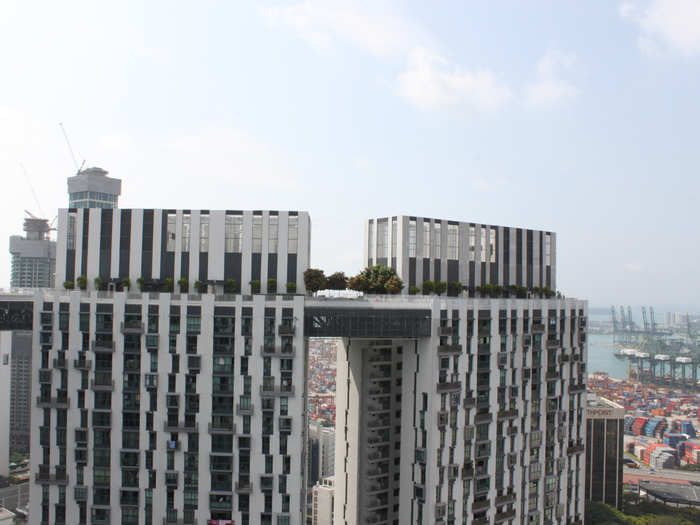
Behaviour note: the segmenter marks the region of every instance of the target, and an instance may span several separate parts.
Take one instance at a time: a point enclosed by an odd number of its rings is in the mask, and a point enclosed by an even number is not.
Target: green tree
[[[137,285],[139,289],[139,291],[143,292],[144,291],[145,281],[143,277],[139,277],[138,279],[137,277]]]
[[[326,289],[333,290],[344,290],[347,288],[347,284],[348,280],[344,273],[345,272],[336,272],[327,277]]]
[[[207,287],[205,283],[200,280],[196,280],[194,284],[195,289],[197,293],[201,294],[205,292]]]
[[[368,293],[384,294],[385,293],[399,293],[403,287],[403,283],[399,278],[394,270],[383,265],[376,265],[366,268],[359,274],[348,281],[348,288]]]
[[[73,281],[67,281],[64,281],[63,285],[64,289],[69,290],[70,290],[74,289],[74,285]]]
[[[447,285],[447,294],[450,296],[458,296],[462,290],[462,286],[460,282],[456,282],[452,281],[454,282],[449,282]]]
[[[79,276],[78,276],[76,281],[78,286],[81,290],[85,290],[87,287],[87,278],[85,275],[81,275]]]
[[[237,292],[238,290],[238,286],[237,281],[231,278],[229,278],[225,280],[224,289],[225,293],[229,294],[233,294]]]
[[[251,292],[254,294],[259,294],[260,292],[261,284],[259,280],[251,280],[249,283],[251,287]]]
[[[172,293],[174,289],[174,282],[173,278],[166,278],[162,284],[163,291],[167,293]]]
[[[296,293],[297,288],[295,282],[287,282],[286,285],[286,290],[288,294],[292,294]]]
[[[272,294],[276,293],[277,291],[277,280],[273,278],[269,278],[267,281],[267,293]]]
[[[442,295],[447,289],[447,284],[444,280],[439,282],[435,283],[435,293],[438,295]]]
[[[94,280],[94,285],[96,290],[102,290],[103,288],[103,282],[102,278],[98,276]]]
[[[422,283],[422,291],[423,295],[429,295],[435,292],[435,284],[432,280],[427,280]]]
[[[323,271],[324,270],[309,268],[304,273],[304,281],[305,287],[307,292],[314,293],[320,290],[325,289],[327,284],[327,280]]]
[[[181,293],[188,293],[189,289],[189,283],[188,279],[184,278],[180,278],[178,281],[179,288]]]
[[[410,286],[408,291],[409,295],[415,295],[419,293],[420,292],[420,288],[414,285],[415,286]]]
[[[122,290],[130,290],[131,286],[131,282],[129,277],[126,277],[121,280],[121,286]]]

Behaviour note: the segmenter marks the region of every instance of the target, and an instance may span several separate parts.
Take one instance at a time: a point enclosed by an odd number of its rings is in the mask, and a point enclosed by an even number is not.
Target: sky
[[[312,266],[352,274],[361,269],[363,219],[402,214],[557,231],[558,287],[565,295],[588,299],[592,305],[645,304],[664,309],[700,311],[699,161],[700,85],[700,4],[699,0],[401,1],[300,0],[261,2],[90,1],[34,2],[3,0],[0,29],[0,239],[20,232],[25,209],[51,219],[67,202],[66,181],[76,170],[58,124],[63,123],[80,164],[102,167],[123,181],[120,207],[307,210],[312,217]],[[10,255],[0,249],[0,288],[9,286]]]

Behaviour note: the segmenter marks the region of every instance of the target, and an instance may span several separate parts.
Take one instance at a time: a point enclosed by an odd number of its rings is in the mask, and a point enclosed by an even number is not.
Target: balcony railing
[[[144,323],[139,321],[126,321],[121,323],[121,334],[142,334],[145,332]]]
[[[70,404],[69,398],[58,397],[54,397],[38,396],[36,399],[36,403],[37,407],[42,408],[69,408]]]
[[[198,423],[194,423],[190,424],[186,422],[179,422],[175,424],[170,424],[167,420],[164,424],[164,431],[173,433],[180,432],[198,432]]]
[[[286,324],[280,324],[278,327],[278,334],[281,335],[294,335],[295,333],[295,329],[294,325]]]
[[[214,423],[208,422],[208,432],[211,434],[236,434],[236,428],[235,423],[231,422],[227,423]]]
[[[448,353],[461,353],[462,351],[462,345],[458,344],[445,344],[443,345],[438,345],[437,351],[441,354]]]
[[[443,382],[437,383],[436,388],[437,392],[440,393],[444,392],[457,391],[461,389],[461,382],[457,381],[451,382]]]
[[[80,370],[91,370],[92,366],[92,361],[88,359],[74,359],[73,364],[75,369]]]
[[[294,395],[295,391],[294,385],[260,385],[260,395],[264,397],[283,396],[290,395]]]
[[[264,357],[269,357],[292,358],[296,356],[296,350],[294,345],[286,344],[281,346],[267,345],[261,345],[260,350],[260,354]]]

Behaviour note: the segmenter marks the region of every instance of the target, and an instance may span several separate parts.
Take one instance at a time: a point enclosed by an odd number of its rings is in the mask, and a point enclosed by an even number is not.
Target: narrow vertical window
[[[475,252],[476,234],[474,226],[469,226],[469,261],[475,261]]]
[[[409,220],[408,243],[408,257],[416,257],[416,221],[412,219],[413,220]]]
[[[423,258],[430,258],[431,252],[431,225],[429,221],[423,221]]]
[[[167,223],[166,227],[167,243],[166,250],[169,252],[174,252],[176,248],[176,216],[173,214],[168,214],[166,218]]]
[[[182,224],[183,229],[182,236],[182,241],[181,252],[190,252],[191,222],[191,217],[188,213],[183,215]]]
[[[368,257],[371,262],[374,258],[375,254],[374,231],[374,221],[370,221],[368,225]],[[368,263],[369,265],[369,260]]]
[[[226,215],[225,220],[225,253],[239,253],[241,250],[241,242],[242,220],[242,216]]]
[[[377,226],[377,258],[387,258],[388,238],[388,224],[385,219],[384,221],[378,221]]]
[[[76,214],[71,212],[68,216],[68,222],[67,245],[67,250],[75,250],[76,246]]]
[[[551,237],[549,233],[546,233],[544,238],[545,240],[545,265],[550,267],[551,263]]]
[[[442,258],[441,251],[441,223],[437,222],[434,225],[435,236],[434,241],[434,246],[435,258],[438,259]]]
[[[487,241],[486,236],[487,231],[486,228],[482,227],[480,231],[481,231],[481,239],[480,254],[480,258],[481,262],[486,262],[486,244],[487,246],[486,239]]]
[[[453,224],[448,224],[448,259],[454,260],[458,259],[458,226]]]
[[[278,250],[278,216],[269,216],[268,241],[268,252],[272,253],[276,253]]]
[[[288,220],[288,253],[297,253],[298,247],[298,216],[290,216]]]
[[[490,239],[489,238],[490,258],[490,263],[496,263],[496,229],[492,227],[489,231]]]
[[[397,257],[397,218],[392,219],[391,234],[391,253],[392,257]]]
[[[252,253],[262,253],[262,216],[253,216],[252,244]]]
[[[200,252],[208,252],[209,246],[209,215],[200,215]]]

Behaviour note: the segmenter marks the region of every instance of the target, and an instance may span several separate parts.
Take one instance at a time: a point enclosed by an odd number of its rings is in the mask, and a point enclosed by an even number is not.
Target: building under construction
[[[633,320],[631,306],[619,306],[619,318],[614,307],[611,307],[611,318],[613,330],[613,343],[621,349],[615,352],[616,357],[628,360],[628,374],[630,378],[645,383],[686,388],[699,391],[700,346],[696,335],[692,329],[688,316],[686,316],[686,329],[682,334],[656,324],[653,306],[648,308],[649,316],[647,318],[647,308],[642,306],[642,327]]]
[[[56,253],[56,242],[50,239],[49,235],[51,228],[48,220],[35,217],[31,215],[24,220],[24,237],[19,235],[11,236],[9,242],[9,250],[11,254],[11,268],[10,287],[15,288],[54,288],[54,284]]]

